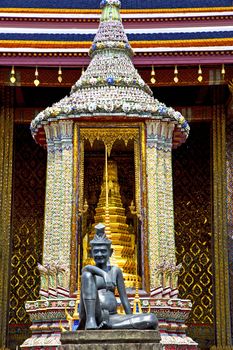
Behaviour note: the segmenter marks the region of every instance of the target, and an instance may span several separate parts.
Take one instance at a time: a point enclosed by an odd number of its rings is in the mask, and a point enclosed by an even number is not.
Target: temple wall
[[[177,262],[182,264],[178,281],[179,291],[179,296],[185,299],[190,299],[193,304],[192,310],[187,321],[188,329],[188,333],[192,338],[197,340],[202,348],[208,348],[214,344],[214,322],[213,281],[212,241],[213,243],[212,220],[211,185],[211,150],[210,146],[211,142],[211,122],[203,123],[191,123],[192,130],[186,143],[179,148],[173,151],[173,170],[174,192],[175,233]]]
[[[213,240],[214,281],[214,290],[215,316],[216,320],[215,325],[216,337],[215,341],[218,347],[225,347],[231,345],[230,303],[229,275],[228,244],[227,221],[227,203],[226,198],[227,194],[226,177],[226,106],[217,103],[213,107],[213,190]],[[223,92],[221,88],[220,88],[216,90],[215,95],[216,101]]]
[[[29,335],[30,320],[25,308],[25,302],[28,300],[36,300],[39,298],[40,280],[39,272],[37,268],[37,262],[42,263],[43,245],[44,207],[45,191],[46,158],[46,151],[34,142],[31,136],[29,125],[14,125],[14,152],[13,175],[13,194],[12,201],[11,256],[10,260],[11,264],[10,282],[9,289],[10,293],[8,337],[9,337],[9,347],[13,349],[24,341]]]
[[[226,154],[227,188],[227,224],[228,238],[229,260],[229,271],[230,285],[231,313],[230,311],[231,317],[231,331],[232,343],[233,341],[233,292],[232,294],[233,288],[233,111],[231,105],[227,116],[226,127]]]
[[[13,137],[13,117],[14,113],[13,106],[13,90],[2,86],[0,89],[0,164],[0,308],[1,312],[0,323],[0,347],[5,346],[7,338],[8,309],[9,303],[9,285],[10,265],[11,233],[11,209],[12,175]]]

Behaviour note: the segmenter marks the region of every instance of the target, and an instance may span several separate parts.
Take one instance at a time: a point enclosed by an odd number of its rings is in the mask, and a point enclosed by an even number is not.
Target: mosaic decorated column
[[[216,349],[226,349],[232,345],[231,332],[230,299],[231,290],[229,290],[229,277],[228,246],[227,221],[225,220],[227,217],[227,204],[226,200],[227,196],[227,191],[226,180],[228,180],[226,170],[226,123],[225,106],[221,105],[215,105],[213,108],[213,227],[214,247],[213,251],[214,265],[214,282],[215,286],[214,290],[215,298],[215,317]]]
[[[172,289],[177,296],[176,286],[177,288],[177,277],[180,267],[176,267],[175,248],[174,223],[173,195],[172,184],[172,159],[171,155],[174,124],[170,122],[166,123],[158,121],[149,121],[147,124],[147,144],[146,148],[147,166],[148,207],[148,235],[149,247],[150,279],[150,289],[153,290],[162,287],[162,294],[171,293]]]
[[[226,119],[226,168],[227,178],[226,176],[227,182],[227,224],[228,240],[229,262],[229,267],[230,291],[233,291],[233,170],[232,172],[233,166],[233,151],[232,153],[233,147],[233,84],[230,82],[229,87],[231,94],[231,99],[228,108],[228,113]],[[230,293],[230,302],[231,310],[230,308],[231,322],[231,341],[233,345],[233,293]]]
[[[0,122],[0,315],[1,313],[0,322],[0,347],[6,346],[6,341],[8,318],[8,309],[9,283],[10,275],[9,271],[10,249],[11,221],[11,199],[12,177],[12,164],[13,142],[13,110],[12,106],[13,102],[13,97],[12,90],[2,86],[0,91],[1,95]]]
[[[40,295],[46,297],[65,296],[69,296],[70,278],[70,257],[71,235],[72,227],[71,223],[72,219],[72,193],[73,189],[72,185],[73,177],[73,121],[61,121],[57,123],[53,123],[45,126],[48,152],[47,167],[46,195],[45,212],[44,239],[43,266],[41,264],[39,268],[41,275],[41,288]]]

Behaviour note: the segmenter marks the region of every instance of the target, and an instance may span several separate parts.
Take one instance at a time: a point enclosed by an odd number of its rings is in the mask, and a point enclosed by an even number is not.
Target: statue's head
[[[93,257],[97,266],[107,264],[107,263],[109,259],[112,254],[113,250],[111,247],[111,240],[108,239],[105,233],[105,225],[101,223],[100,223],[95,226],[96,232],[94,238],[90,241],[92,258]]]

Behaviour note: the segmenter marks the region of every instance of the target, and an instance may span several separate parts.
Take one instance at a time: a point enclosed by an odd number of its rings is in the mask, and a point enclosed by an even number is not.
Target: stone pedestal
[[[61,335],[61,328],[68,330],[69,325],[66,319],[66,309],[72,316],[75,304],[75,298],[54,298],[27,302],[25,306],[28,313],[29,313],[32,324],[30,328],[32,332],[32,336],[21,345],[22,350],[37,350],[43,348],[47,350],[57,350],[61,343],[60,339]],[[185,323],[191,309],[191,305],[190,301],[176,298],[163,298],[161,288],[152,291],[156,296],[141,296],[141,305],[143,313],[151,312],[156,314],[159,322],[159,329],[161,337],[161,343],[164,350],[196,350],[198,344],[188,337],[185,332],[187,327]],[[145,332],[148,336],[148,332],[157,333],[154,331],[143,331],[141,338],[146,344],[146,339],[143,338]],[[61,337],[68,337],[71,332],[64,332]],[[136,336],[138,330],[130,330],[130,332]],[[130,304],[133,306],[133,297],[129,297]],[[112,331],[96,331],[93,333],[100,332],[110,332]],[[118,334],[124,331],[113,331]],[[98,337],[96,344],[100,338]],[[119,339],[117,337],[113,339]],[[140,347],[135,349],[141,349]]]
[[[162,350],[162,346],[160,343],[161,337],[159,331],[151,330],[99,330],[93,331],[86,331],[68,332],[62,333],[61,337],[61,341],[62,345],[57,349],[62,350],[126,350]]]

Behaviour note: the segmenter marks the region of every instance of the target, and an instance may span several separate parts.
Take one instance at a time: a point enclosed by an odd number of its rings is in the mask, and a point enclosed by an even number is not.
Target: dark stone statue
[[[109,258],[112,254],[111,242],[107,237],[104,231],[105,227],[103,224],[96,225],[96,233],[93,240],[90,242],[91,248],[91,252],[97,266],[88,265],[84,267],[82,271],[80,310],[79,309],[80,318],[79,329],[93,330],[96,329],[156,329],[158,324],[157,317],[153,314],[132,314],[131,308],[128,299],[125,288],[122,272],[118,267],[108,265]],[[117,314],[117,301],[114,293],[116,288],[117,288],[121,302],[125,312],[125,314]]]

